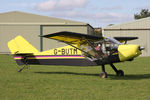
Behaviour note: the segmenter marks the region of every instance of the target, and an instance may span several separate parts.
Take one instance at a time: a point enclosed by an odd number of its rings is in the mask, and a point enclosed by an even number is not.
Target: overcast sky
[[[0,3],[0,13],[11,11],[21,11],[26,12],[48,16],[54,17],[61,18],[78,21],[85,22],[90,24],[94,27],[104,27],[110,24],[117,24],[134,20],[134,14],[140,12],[141,9],[150,9],[150,0],[1,0]]]

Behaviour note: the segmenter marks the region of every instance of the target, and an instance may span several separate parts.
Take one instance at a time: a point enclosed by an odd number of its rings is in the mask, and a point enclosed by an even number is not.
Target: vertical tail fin
[[[18,36],[12,40],[8,42],[8,47],[11,52],[11,54],[21,54],[34,53],[39,51],[34,47],[27,41],[21,36]]]

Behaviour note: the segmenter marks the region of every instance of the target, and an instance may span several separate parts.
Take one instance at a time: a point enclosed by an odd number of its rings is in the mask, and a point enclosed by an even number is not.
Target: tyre
[[[100,78],[107,78],[107,73],[106,72],[102,72],[99,74]]]
[[[118,70],[117,75],[118,76],[124,76],[124,71],[120,70]]]

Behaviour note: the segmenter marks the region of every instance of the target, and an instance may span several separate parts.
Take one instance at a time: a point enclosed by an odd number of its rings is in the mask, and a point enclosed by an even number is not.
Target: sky
[[[8,12],[13,11],[20,11],[30,13],[47,16],[65,19],[83,22],[88,23],[92,26],[95,27],[105,27],[111,24],[118,24],[127,22],[135,20],[134,19],[134,14],[138,13],[142,10],[140,9],[150,9],[150,0],[1,0],[0,3],[0,13]]]

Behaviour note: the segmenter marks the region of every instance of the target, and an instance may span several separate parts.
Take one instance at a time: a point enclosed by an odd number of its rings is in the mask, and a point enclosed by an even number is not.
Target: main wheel
[[[120,70],[117,71],[117,76],[124,76],[124,71]]]
[[[102,72],[99,74],[100,78],[107,78],[107,73],[106,72]]]

